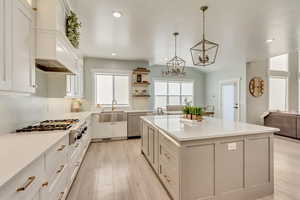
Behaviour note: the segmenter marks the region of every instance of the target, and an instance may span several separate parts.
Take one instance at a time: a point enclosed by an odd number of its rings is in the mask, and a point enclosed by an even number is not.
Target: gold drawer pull
[[[24,186],[21,187],[16,189],[17,192],[24,191],[32,184],[36,177],[34,176],[30,176],[32,177],[29,177],[24,185]]]
[[[63,151],[66,146],[67,145],[63,145],[58,149],[56,150],[58,151]]]
[[[42,185],[42,187],[47,187],[49,183],[48,182],[44,182]]]
[[[56,173],[57,174],[61,173],[64,168],[64,165],[61,165],[60,168]]]
[[[64,196],[64,192],[61,192],[59,197],[58,200],[62,200],[63,196]]]

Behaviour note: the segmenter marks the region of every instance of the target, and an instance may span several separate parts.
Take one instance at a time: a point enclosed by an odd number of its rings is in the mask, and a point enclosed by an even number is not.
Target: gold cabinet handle
[[[64,192],[61,192],[59,197],[58,200],[62,200],[63,196],[64,196]]]
[[[57,174],[61,173],[64,168],[64,165],[61,165],[59,170],[57,170],[56,174]]]
[[[58,149],[56,150],[58,151],[63,151],[66,146],[67,145],[63,145]]]
[[[44,182],[42,185],[42,187],[47,187],[49,183],[48,182]]]
[[[16,189],[17,192],[25,191],[34,181],[36,177],[34,176],[32,176],[28,178],[24,185],[24,186],[21,187]]]

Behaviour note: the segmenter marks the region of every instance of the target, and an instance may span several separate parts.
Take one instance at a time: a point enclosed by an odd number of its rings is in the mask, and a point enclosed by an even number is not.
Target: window
[[[107,105],[111,105],[113,100],[115,100],[117,105],[124,106],[128,106],[129,104],[129,79],[128,75],[105,74],[98,74],[97,72],[96,77],[96,104]]]
[[[288,70],[289,72],[288,54],[283,54],[285,55],[282,55],[270,58],[269,75],[269,110],[273,110],[286,111],[288,110],[288,75],[289,77]]]
[[[270,71],[283,71],[287,72],[288,70],[288,54],[283,54],[285,55],[282,55],[270,58]]]
[[[269,96],[270,94],[269,101],[269,110],[275,110],[286,111],[287,109],[288,85],[288,81],[287,77],[270,77],[269,82],[270,87],[269,88]]]
[[[193,82],[183,81],[166,81],[158,80],[154,82],[155,104],[155,108],[160,107],[164,108],[168,105],[184,105],[188,102],[194,103],[193,102]]]

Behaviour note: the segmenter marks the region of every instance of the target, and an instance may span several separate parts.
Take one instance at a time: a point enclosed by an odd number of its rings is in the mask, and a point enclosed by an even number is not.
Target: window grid
[[[155,100],[156,101],[156,97],[165,97],[166,99],[166,105],[170,105],[170,97],[179,97],[179,105],[183,105],[184,103],[184,98],[182,97],[192,97],[192,105],[194,102],[194,83],[191,81],[167,81],[157,80],[159,81],[155,81],[154,85],[155,84],[158,82],[166,83],[167,85],[167,91],[166,95],[159,95],[155,94]],[[179,94],[177,95],[170,95],[170,83],[176,83],[180,85],[179,89],[180,87]],[[183,95],[182,89],[182,85],[184,84],[187,83],[192,84],[192,94],[190,95]],[[155,101],[155,108],[156,107],[157,107],[156,103]],[[155,93],[157,92],[155,91],[154,91]]]
[[[98,99],[99,96],[98,91],[99,93],[99,88],[98,88],[99,86],[97,81],[97,77],[102,75],[105,76],[112,76],[112,99],[115,100],[116,100],[115,87],[116,83],[115,85],[115,77],[118,76],[127,76],[129,79],[128,75],[120,74],[103,73],[97,73],[95,74],[96,80],[96,104],[100,104],[100,99]],[[116,106],[128,106],[129,104],[130,103],[126,104],[121,104],[117,102]],[[110,104],[101,104],[106,106],[108,105],[112,105]],[[128,101],[129,103],[129,98]]]

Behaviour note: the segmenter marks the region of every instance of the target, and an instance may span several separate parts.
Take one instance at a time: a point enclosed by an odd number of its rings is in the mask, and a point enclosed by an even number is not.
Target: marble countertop
[[[240,122],[228,121],[221,119],[205,117],[203,121],[197,122],[192,121],[183,119],[182,116],[176,115],[157,115],[155,116],[147,116],[141,117],[145,120],[165,132],[171,137],[176,140],[180,142],[196,140],[218,138],[223,137],[238,136],[249,135],[263,133],[271,133],[278,132],[279,129]]]
[[[41,156],[45,152],[62,139],[69,132],[65,131],[52,131],[50,132],[43,132],[43,134],[35,132],[23,134],[8,134],[0,136],[0,158],[1,162],[0,169],[0,187],[8,181]]]

